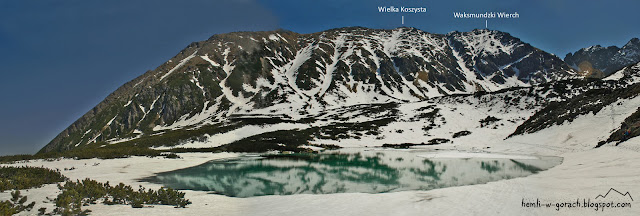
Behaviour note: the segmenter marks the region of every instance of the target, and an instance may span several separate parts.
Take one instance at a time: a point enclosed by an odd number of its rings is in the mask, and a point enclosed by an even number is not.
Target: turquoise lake
[[[142,180],[157,183],[176,189],[208,191],[234,197],[246,197],[270,195],[351,193],[357,192],[366,193],[379,193],[412,190],[428,190],[438,188],[477,184],[500,180],[527,176],[550,168],[561,163],[562,159],[557,157],[539,157],[535,159],[483,158],[429,158],[422,156],[420,151],[367,151],[345,152],[337,151],[314,154],[277,154],[254,156],[245,156],[221,160],[215,160],[193,167],[162,173]]]

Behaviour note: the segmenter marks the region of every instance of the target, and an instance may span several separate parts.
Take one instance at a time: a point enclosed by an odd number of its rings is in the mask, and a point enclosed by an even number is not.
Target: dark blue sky
[[[213,34],[237,31],[271,30],[279,28],[306,33],[347,26],[361,26],[373,28],[393,28],[401,26],[400,14],[382,14],[377,12],[377,6],[422,6],[428,9],[428,13],[405,15],[405,25],[436,33],[445,33],[456,30],[465,31],[484,27],[484,20],[471,20],[453,19],[453,11],[467,12],[503,11],[520,13],[520,18],[513,20],[489,20],[489,28],[508,32],[537,47],[562,57],[568,52],[596,44],[621,46],[633,37],[640,37],[640,27],[637,16],[640,1],[630,0],[589,1],[579,0],[495,0],[487,1],[469,0],[455,1],[403,0],[205,0],[170,1],[162,0],[122,0],[100,1],[74,0],[27,1],[23,0],[2,0],[0,4],[0,138],[0,155],[36,152],[65,128],[121,85],[168,60],[191,42],[205,40]]]

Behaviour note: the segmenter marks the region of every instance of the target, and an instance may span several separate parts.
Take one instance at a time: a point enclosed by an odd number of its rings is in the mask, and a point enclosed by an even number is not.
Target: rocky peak
[[[638,38],[633,38],[622,48],[626,47],[631,46],[640,46],[640,39]]]
[[[568,53],[564,59],[569,65],[588,76],[599,77],[603,77],[617,71],[623,67],[640,61],[640,40],[637,38],[633,38],[621,48],[615,46],[603,47],[599,45],[592,46],[587,48],[583,48],[574,53]]]

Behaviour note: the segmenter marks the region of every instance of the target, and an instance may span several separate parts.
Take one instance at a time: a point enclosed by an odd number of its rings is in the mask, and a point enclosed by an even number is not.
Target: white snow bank
[[[272,125],[266,126],[250,125],[239,128],[225,133],[221,133],[213,135],[205,135],[206,137],[205,141],[196,141],[183,144],[177,146],[167,147],[162,147],[154,148],[159,150],[183,147],[184,148],[208,148],[221,146],[232,142],[256,135],[280,130],[286,130],[305,129],[310,126],[306,124],[290,123],[279,123]]]
[[[535,156],[523,155],[503,154],[483,152],[473,152],[451,151],[443,151],[441,152],[434,152],[423,154],[418,155],[418,157],[433,158],[480,158],[501,159],[540,159]]]

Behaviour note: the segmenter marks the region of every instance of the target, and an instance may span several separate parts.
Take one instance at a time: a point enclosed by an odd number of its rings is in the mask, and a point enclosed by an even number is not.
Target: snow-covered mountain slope
[[[632,65],[630,65],[602,79],[605,80],[613,80],[623,82],[621,83],[631,84],[640,82],[640,74],[637,72],[640,71],[640,62],[637,63]]]
[[[449,142],[460,143],[474,142],[489,145],[504,139],[525,142],[521,137],[525,134],[530,139],[532,134],[558,127],[570,127],[595,128],[602,127],[603,122],[612,128],[619,126],[624,118],[634,112],[629,107],[640,106],[636,90],[638,85],[630,82],[591,80],[566,80],[529,87],[510,88],[496,92],[446,96],[428,99],[417,102],[355,105],[336,109],[326,110],[317,115],[309,115],[297,120],[283,119],[275,116],[269,122],[237,123],[238,127],[211,136],[207,135],[196,139],[188,139],[177,146],[165,147],[161,148],[206,148],[222,146],[223,150],[236,151],[293,150],[300,147],[331,145],[346,147],[370,147],[375,146],[404,147],[436,144]],[[581,139],[569,137],[573,140],[580,140],[582,146],[594,148],[599,142],[606,140],[612,131],[606,130],[601,133],[589,133],[598,136]],[[556,131],[557,136],[567,140],[560,140],[559,143],[570,140],[562,131]],[[256,116],[236,116],[248,121]],[[610,110],[617,110],[612,117]],[[598,114],[591,118],[591,112]]]
[[[551,128],[599,128],[598,133],[592,132],[588,135],[600,134],[599,136],[581,140],[581,142],[593,144],[597,142],[597,147],[609,143],[619,144],[633,137],[640,135],[640,94],[640,62],[626,67],[601,81],[595,80],[582,85],[580,89],[572,86],[572,90],[581,89],[576,96],[557,102],[552,102],[538,111],[527,120],[521,124],[511,136],[537,132]]]
[[[626,66],[640,61],[640,39],[636,38],[632,38],[627,44],[620,48],[616,46],[602,47],[598,45],[585,48],[579,50],[574,53],[569,53],[565,56],[564,61],[580,72],[588,76],[597,77],[603,77],[611,74]]]
[[[155,146],[180,144],[188,140],[217,140],[218,144],[238,140],[247,136],[286,130],[304,130],[328,125],[345,124],[339,127],[380,127],[389,125],[391,113],[384,114],[388,120],[378,119],[376,124],[366,126],[363,119],[356,123],[357,117],[370,118],[367,109],[395,110],[397,115],[408,102],[430,101],[441,96],[482,92],[493,92],[512,87],[524,87],[576,77],[576,72],[559,58],[536,48],[504,32],[485,30],[474,30],[470,32],[452,32],[446,35],[429,33],[413,28],[401,28],[390,30],[380,30],[355,27],[335,29],[311,34],[299,34],[287,31],[259,32],[243,32],[215,35],[205,41],[193,43],[163,65],[125,84],[51,141],[41,152],[62,151],[91,144],[124,143],[151,143]],[[339,113],[346,110],[345,115],[355,115],[350,117],[341,117]],[[275,122],[275,128],[260,127]],[[311,124],[311,119],[325,119]],[[326,132],[307,131],[319,135]],[[324,116],[329,114],[341,121]]]

